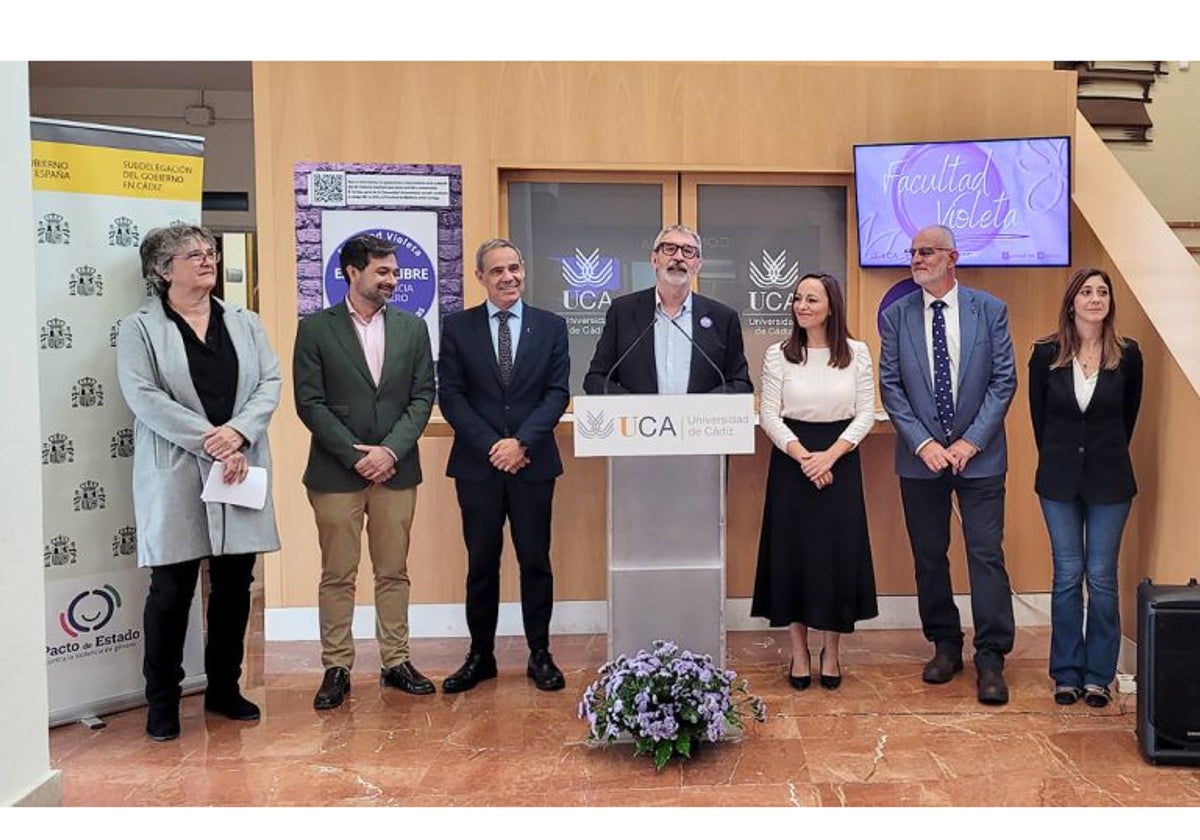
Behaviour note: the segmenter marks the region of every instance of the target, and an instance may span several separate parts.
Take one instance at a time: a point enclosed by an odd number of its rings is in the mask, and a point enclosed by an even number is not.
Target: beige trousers
[[[377,638],[383,668],[390,668],[409,660],[408,606],[410,585],[406,561],[416,498],[416,487],[397,490],[373,484],[360,491],[345,493],[321,493],[309,490],[308,497],[314,510],[322,558],[322,569],[318,598],[323,668],[352,667],[355,653],[352,629],[356,583],[361,554],[361,538],[365,516],[369,551],[373,570]]]

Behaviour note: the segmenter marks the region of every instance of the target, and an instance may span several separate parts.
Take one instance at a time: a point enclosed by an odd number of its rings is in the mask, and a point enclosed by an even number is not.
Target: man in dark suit
[[[735,311],[721,303],[691,291],[702,265],[701,240],[696,232],[680,224],[664,228],[655,239],[650,257],[656,276],[655,288],[624,295],[612,302],[583,384],[587,394],[658,393],[749,393],[753,390],[744,353],[740,322]]]
[[[963,631],[953,595],[947,554],[950,540],[951,493],[958,495],[971,588],[978,700],[988,704],[1006,704],[1009,694],[1003,675],[1004,657],[1011,651],[1015,634],[1011,592],[1002,549],[1007,458],[1004,419],[1017,383],[1006,304],[985,292],[958,285],[955,274],[958,252],[952,231],[939,225],[922,229],[913,239],[910,255],[913,280],[922,288],[896,302],[884,312],[880,364],[880,395],[896,432],[895,458],[907,528],[915,561],[919,609],[924,635],[935,645],[935,655],[923,668],[923,679],[930,683],[947,683],[962,667]]]
[[[322,557],[319,610],[324,677],[313,703],[317,710],[340,706],[351,687],[349,674],[355,657],[351,627],[364,515],[374,573],[376,630],[382,665],[380,684],[414,694],[431,694],[436,688],[410,661],[408,624],[409,582],[406,563],[409,533],[421,474],[417,443],[430,415],[435,389],[428,328],[422,319],[387,305],[396,288],[398,269],[394,245],[371,235],[358,235],[345,242],[340,255],[341,271],[349,286],[346,300],[305,318],[299,325],[294,352],[295,400],[300,418],[313,434],[304,480],[315,515]]]
[[[549,650],[549,630],[553,601],[553,578],[550,561],[551,515],[555,481],[563,469],[553,431],[569,401],[568,329],[563,318],[522,302],[526,266],[518,249],[506,239],[491,239],[478,246],[475,275],[488,293],[484,304],[444,318],[438,364],[440,409],[455,432],[446,474],[455,480],[468,558],[465,609],[472,642],[464,664],[442,682],[445,693],[462,692],[497,674],[494,646],[500,595],[500,568],[504,521],[508,520],[519,567],[523,623],[530,653],[526,673],[539,690],[561,690],[566,683]]]

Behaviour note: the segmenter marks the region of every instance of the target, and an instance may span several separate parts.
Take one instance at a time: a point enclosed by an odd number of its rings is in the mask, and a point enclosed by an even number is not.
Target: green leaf
[[[655,771],[660,771],[670,759],[673,752],[673,746],[672,742],[666,741],[662,741],[657,746],[654,753]]]
[[[675,750],[682,756],[689,759],[691,752],[691,736],[687,734],[681,734],[677,740]]]

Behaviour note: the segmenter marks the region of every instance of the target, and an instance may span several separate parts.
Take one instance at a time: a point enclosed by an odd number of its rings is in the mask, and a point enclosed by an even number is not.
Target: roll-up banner
[[[138,249],[143,235],[153,228],[177,222],[200,224],[203,175],[203,137],[35,118],[31,123],[40,391],[47,655],[50,725],[59,725],[144,704],[142,668],[142,616],[150,572],[136,567],[136,531],[132,499],[133,418],[120,393],[116,369],[116,344],[120,319],[136,310],[151,289],[143,278]],[[204,685],[199,595],[193,601],[184,659],[185,693]]]

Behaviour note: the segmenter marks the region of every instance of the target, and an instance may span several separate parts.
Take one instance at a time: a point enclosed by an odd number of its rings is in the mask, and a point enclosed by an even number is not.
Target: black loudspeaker
[[[1150,764],[1193,765],[1200,766],[1200,587],[1193,577],[1186,586],[1155,585],[1148,579],[1138,585],[1137,708],[1137,738],[1144,757]]]

